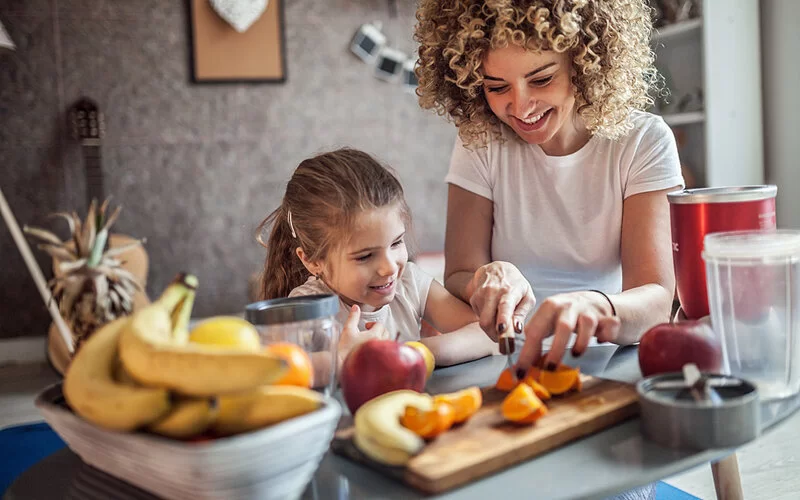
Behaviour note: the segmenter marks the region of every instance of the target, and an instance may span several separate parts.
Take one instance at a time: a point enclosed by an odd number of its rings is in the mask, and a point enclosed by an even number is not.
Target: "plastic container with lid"
[[[712,324],[723,348],[723,372],[752,381],[757,385],[762,401],[794,396],[800,392],[800,351],[798,347],[800,323],[800,230],[757,230],[713,233],[705,236],[703,255],[706,267],[707,287]]]
[[[311,358],[314,369],[314,388],[328,395],[332,394],[336,384],[337,351],[340,327],[335,317],[339,309],[339,299],[334,295],[309,295],[287,298],[271,299],[248,304],[245,309],[245,318],[257,328],[262,344],[267,345],[280,342],[289,342],[302,347]]]

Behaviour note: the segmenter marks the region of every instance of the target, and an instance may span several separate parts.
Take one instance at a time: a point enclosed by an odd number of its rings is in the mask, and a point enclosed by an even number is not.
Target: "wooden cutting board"
[[[546,402],[549,413],[532,425],[517,425],[504,421],[499,407],[507,393],[491,388],[483,388],[483,407],[464,424],[454,427],[431,442],[404,467],[394,467],[380,464],[361,453],[352,441],[353,432],[352,421],[338,430],[331,445],[334,452],[369,467],[427,493],[437,493],[457,487],[554,449],[569,442],[614,425],[638,414],[638,397],[634,385],[582,375],[583,388],[581,392],[554,398]]]

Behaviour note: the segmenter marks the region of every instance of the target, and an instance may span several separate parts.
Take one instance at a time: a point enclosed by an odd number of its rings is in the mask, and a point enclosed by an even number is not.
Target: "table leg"
[[[735,453],[716,462],[711,463],[712,472],[716,493],[717,500],[743,500],[743,493],[737,458]]]

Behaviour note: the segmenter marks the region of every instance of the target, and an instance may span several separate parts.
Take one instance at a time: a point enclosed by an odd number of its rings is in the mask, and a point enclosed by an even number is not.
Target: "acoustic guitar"
[[[103,173],[101,141],[105,131],[105,119],[96,102],[86,97],[82,97],[71,106],[68,112],[68,125],[72,138],[80,143],[84,165],[86,198],[85,205],[87,209],[94,199],[100,204],[107,198]],[[147,276],[149,269],[149,256],[141,244],[119,255],[125,269],[134,275],[142,287],[142,291],[137,291],[133,298],[133,307],[135,311],[151,302],[144,291],[147,283]],[[71,357],[54,324],[51,324],[48,336],[48,356],[55,369],[63,374],[70,361]],[[110,233],[107,244],[109,249],[133,243],[135,239],[127,235],[116,233]],[[58,262],[54,259],[53,272],[58,275]]]

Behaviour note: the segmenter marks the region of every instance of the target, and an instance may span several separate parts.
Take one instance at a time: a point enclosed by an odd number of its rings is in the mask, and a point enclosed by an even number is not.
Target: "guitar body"
[[[69,120],[74,138],[80,141],[86,170],[86,184],[87,208],[94,199],[101,202],[105,199],[100,142],[104,129],[104,119],[95,102],[83,97],[74,104],[69,113]],[[147,278],[149,270],[149,257],[144,247],[140,245],[128,250],[118,256],[123,268],[134,276],[142,288],[133,295],[133,310],[135,311],[151,303],[146,293]],[[55,325],[51,324],[48,333],[48,357],[52,365],[62,375],[67,368],[71,359],[69,352]],[[107,244],[109,249],[120,247],[133,243],[136,239],[124,234],[110,233]],[[59,260],[53,258],[53,271],[56,276],[60,274],[58,270]]]

